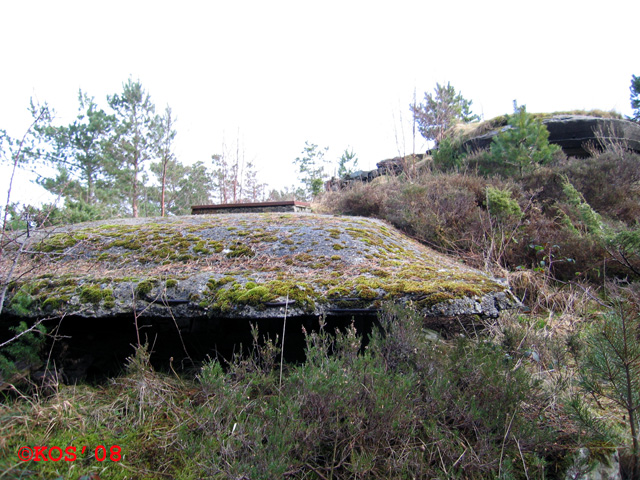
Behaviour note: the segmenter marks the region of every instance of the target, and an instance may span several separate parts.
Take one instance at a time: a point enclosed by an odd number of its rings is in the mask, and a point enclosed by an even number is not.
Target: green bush
[[[13,335],[13,339],[0,350],[0,386],[4,387],[4,382],[15,382],[19,383],[23,380],[28,380],[29,374],[31,370],[41,365],[40,357],[39,355],[46,339],[46,329],[42,324],[38,324],[36,328],[30,329],[25,321],[21,321],[18,326],[10,327],[9,330]]]
[[[434,165],[439,170],[445,172],[457,171],[463,164],[465,155],[460,150],[460,146],[459,142],[446,136],[439,144],[437,150],[434,151],[433,156]]]
[[[499,219],[516,218],[521,218],[523,213],[517,201],[512,198],[512,192],[507,189],[503,190],[489,186],[486,191],[487,201],[487,206],[490,213]]]
[[[569,432],[573,425],[565,418],[547,420],[557,410],[527,369],[530,359],[484,337],[461,338],[447,343],[424,329],[424,319],[410,308],[388,305],[379,318],[379,326],[364,340],[352,326],[330,333],[322,323],[319,331],[306,331],[306,362],[280,365],[280,339],[260,339],[257,327],[253,328],[254,348],[249,356],[237,356],[226,363],[214,359],[203,365],[195,380],[157,372],[151,367],[149,349],[140,346],[129,360],[123,375],[96,389],[80,385],[61,390],[50,400],[40,400],[34,413],[31,403],[18,399],[5,410],[12,429],[7,439],[7,452],[16,452],[20,445],[33,444],[45,434],[51,444],[118,445],[124,455],[117,464],[78,463],[80,471],[67,472],[61,464],[43,463],[40,479],[86,472],[105,467],[113,479],[162,475],[178,479],[199,478],[327,478],[340,479],[363,478],[561,478],[563,459],[570,455],[576,439],[573,435],[558,436],[555,425],[560,421]],[[13,477],[26,474],[30,464],[12,462],[8,467]],[[29,428],[19,427],[14,418],[30,418]],[[61,422],[60,404],[65,408]]]
[[[566,198],[565,202],[574,210],[574,215],[580,223],[580,229],[575,231],[581,233],[590,234],[597,238],[602,238],[605,234],[605,228],[603,224],[601,216],[586,202],[584,198],[569,181],[565,178],[562,185],[564,194]],[[575,228],[575,225],[571,224],[569,225]]]
[[[611,402],[624,410],[631,444],[631,478],[640,478],[640,419],[637,414],[640,407],[640,347],[637,337],[640,326],[640,296],[627,293],[616,297],[613,306],[600,322],[588,330],[586,337],[586,351],[580,362],[581,385],[589,394]],[[598,432],[603,429],[602,422],[590,421],[591,416],[584,413],[584,408],[580,402],[574,401],[573,407],[582,419],[587,419],[586,426]]]
[[[11,299],[9,305],[9,309],[15,314],[21,316],[27,316],[30,312],[30,307],[34,304],[34,299],[32,295],[28,292],[21,288],[15,294]]]
[[[516,477],[523,476],[522,461],[512,463],[511,458],[520,458],[523,448],[529,476],[538,469],[544,473],[544,452],[559,448],[551,446],[552,431],[540,427],[531,406],[544,404],[529,373],[506,355],[500,346],[487,341],[460,340],[452,347],[431,338],[422,328],[423,321],[415,312],[398,307],[388,307],[380,318],[380,329],[373,331],[364,350],[353,326],[331,335],[324,329],[306,334],[306,360],[303,364],[286,366],[282,380],[278,374],[278,362],[260,360],[262,353],[273,359],[274,343],[267,341],[265,347],[254,349],[258,357],[234,359],[226,374],[218,361],[204,365],[199,378],[212,403],[206,400],[200,414],[207,418],[196,431],[182,431],[183,439],[191,446],[203,442],[195,455],[201,458],[205,469],[228,477],[281,478],[287,474],[297,478],[316,475],[326,478],[487,478],[510,472]]]

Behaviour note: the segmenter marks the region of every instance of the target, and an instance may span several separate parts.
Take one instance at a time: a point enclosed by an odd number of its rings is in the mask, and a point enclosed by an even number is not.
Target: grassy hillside
[[[478,341],[500,346],[506,356],[514,355],[511,350],[535,352],[535,362],[525,362],[529,371],[543,384],[542,390],[559,401],[555,412],[578,420],[582,432],[621,435],[612,443],[622,448],[624,478],[638,478],[630,472],[638,462],[626,458],[625,444],[638,455],[637,418],[634,414],[640,398],[637,381],[640,370],[640,352],[637,347],[640,328],[640,157],[618,145],[587,159],[568,158],[558,151],[547,163],[529,165],[521,171],[512,168],[489,150],[461,156],[445,147],[428,165],[407,171],[399,177],[386,177],[370,184],[356,184],[345,190],[327,193],[318,206],[330,213],[374,216],[383,219],[430,246],[461,258],[467,263],[506,278],[513,290],[526,306],[526,311],[502,317],[496,325],[477,337]],[[626,398],[607,389],[628,387]],[[589,395],[581,406],[571,401]],[[623,380],[619,373],[628,368],[627,377]]]
[[[253,354],[222,364],[214,360],[189,374],[155,371],[149,361],[148,347],[139,346],[120,376],[98,385],[64,385],[51,378],[25,380],[5,389],[0,411],[0,478],[232,478],[255,479],[439,478],[564,479],[568,468],[576,475],[619,450],[624,478],[632,478],[634,452],[630,427],[638,422],[631,414],[638,399],[640,355],[637,351],[640,301],[639,275],[640,157],[621,151],[608,151],[589,159],[569,159],[557,155],[552,162],[515,174],[481,153],[461,159],[451,168],[438,163],[406,174],[325,194],[317,207],[327,213],[380,217],[424,243],[507,280],[526,308],[494,318],[429,331],[411,306],[385,308],[379,319],[381,328],[365,341],[352,328],[342,332],[306,332],[307,360],[301,364],[281,364],[280,338],[265,339],[255,330]],[[36,445],[78,448],[74,461],[20,462],[19,447]],[[586,464],[573,465],[579,447],[588,447],[591,454]],[[17,346],[32,352],[38,344],[26,340]]]
[[[3,473],[10,478],[75,478],[95,472],[103,478],[462,478],[561,478],[575,449],[581,445],[596,446],[595,452],[602,455],[614,441],[609,437],[586,432],[564,411],[562,396],[570,391],[570,354],[557,334],[561,321],[542,322],[516,316],[488,326],[488,333],[459,332],[447,340],[422,328],[422,319],[409,310],[389,309],[380,317],[385,334],[374,333],[363,353],[354,328],[333,336],[324,331],[307,335],[307,362],[299,365],[280,365],[277,338],[255,346],[253,355],[223,365],[215,361],[206,364],[194,377],[153,371],[146,348],[139,348],[121,375],[100,386],[54,384],[25,397],[9,390],[2,405]],[[19,462],[16,453],[24,445],[74,446],[78,452],[73,462]],[[107,461],[95,461],[105,455],[98,445],[106,446]]]
[[[637,278],[640,271],[640,251],[633,239],[638,233],[640,214],[640,157],[635,154],[608,151],[586,159],[567,158],[558,153],[552,163],[532,168],[521,175],[507,166],[497,163],[488,152],[479,152],[459,160],[457,164],[438,162],[396,177],[386,176],[368,184],[358,183],[345,190],[326,193],[317,207],[328,213],[369,216],[383,219],[424,243],[441,251],[458,255],[471,265],[487,269],[500,268],[509,271],[531,270],[544,272],[556,280],[573,281],[584,279],[600,285],[605,278]]]

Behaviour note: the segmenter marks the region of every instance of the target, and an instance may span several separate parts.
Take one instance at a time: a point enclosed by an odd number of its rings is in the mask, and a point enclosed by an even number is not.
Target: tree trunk
[[[632,479],[640,479],[640,444],[638,439],[638,435],[636,427],[635,409],[628,409],[629,421],[631,429],[632,441]]]
[[[137,185],[138,167],[137,160],[134,164],[134,172],[132,190],[132,216],[137,219],[138,216],[138,196]]]
[[[93,172],[90,169],[87,174],[87,194],[86,203],[89,204],[94,204],[95,197],[94,190]]]
[[[161,195],[161,216],[164,217],[165,215],[165,197],[166,179],[167,161],[163,162],[162,184]]]

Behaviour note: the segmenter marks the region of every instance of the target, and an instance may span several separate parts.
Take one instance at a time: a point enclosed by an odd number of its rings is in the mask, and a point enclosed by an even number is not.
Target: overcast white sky
[[[263,180],[276,188],[293,185],[297,176],[291,162],[300,154],[306,141],[330,148],[329,157],[336,160],[347,146],[353,148],[364,169],[374,168],[377,161],[413,151],[409,106],[416,90],[419,100],[438,83],[450,83],[473,103],[473,111],[487,118],[512,111],[513,99],[531,112],[597,108],[630,114],[629,89],[632,74],[640,75],[640,51],[637,37],[640,2],[627,0],[442,1],[264,1],[145,1],[141,0],[79,1],[16,1],[0,0],[0,36],[2,71],[0,78],[0,128],[20,137],[31,122],[27,109],[31,97],[56,109],[58,122],[69,123],[76,116],[78,89],[84,90],[106,109],[106,95],[119,93],[128,77],[141,81],[159,110],[169,104],[177,118],[176,154],[183,163],[208,162],[212,155],[239,138],[247,159],[254,160]],[[21,189],[21,201],[39,200],[33,187]],[[425,146],[417,141],[418,152]]]

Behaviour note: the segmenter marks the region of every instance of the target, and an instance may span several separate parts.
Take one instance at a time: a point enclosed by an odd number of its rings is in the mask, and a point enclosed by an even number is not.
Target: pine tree
[[[455,88],[448,83],[444,86],[437,83],[433,94],[425,93],[424,102],[418,105],[409,105],[414,115],[414,121],[417,122],[419,130],[423,137],[428,140],[435,140],[437,145],[443,138],[444,133],[448,128],[458,122],[468,123],[479,120],[479,117],[471,112],[471,107],[472,101],[465,99],[460,92],[456,92]]]
[[[640,76],[632,75],[631,85],[630,88],[631,94],[630,98],[631,102],[631,107],[633,110],[633,116],[628,118],[636,122],[640,122]]]
[[[324,169],[325,160],[323,155],[328,151],[328,147],[321,149],[316,144],[311,144],[307,141],[301,157],[297,157],[293,162],[299,166],[300,180],[304,186],[306,198],[314,197],[321,193],[324,187],[324,181],[327,176]]]
[[[514,114],[509,116],[509,127],[494,137],[491,146],[491,155],[498,162],[504,165],[517,168],[520,175],[552,160],[554,154],[561,148],[548,142],[549,132],[542,122],[527,112],[525,106],[519,106],[514,101]]]
[[[157,119],[155,112],[155,107],[151,100],[149,95],[144,89],[139,81],[134,82],[130,79],[123,86],[123,93],[108,97],[109,104],[115,112],[116,121],[115,136],[111,150],[113,157],[120,166],[119,176],[121,180],[128,187],[122,187],[131,201],[131,210],[133,217],[138,217],[139,213],[138,205],[141,186],[141,176],[145,163],[155,155],[153,142]]]
[[[340,157],[339,162],[338,171],[337,173],[339,178],[352,174],[357,169],[358,165],[358,159],[352,148],[351,150],[347,148]]]
[[[36,128],[42,140],[52,147],[44,153],[45,160],[57,169],[57,177],[42,177],[37,182],[51,192],[62,197],[68,202],[83,203],[89,205],[96,205],[110,196],[105,193],[110,187],[113,179],[109,172],[109,157],[107,153],[107,146],[113,126],[114,118],[98,108],[93,98],[80,91],[78,97],[79,106],[77,118],[67,126],[54,126],[49,122],[37,124]]]
[[[639,416],[640,402],[640,344],[637,337],[640,326],[640,317],[637,303],[630,298],[620,298],[616,300],[617,305],[604,317],[603,323],[593,330],[587,338],[587,351],[580,366],[582,386],[591,394],[608,399],[623,409],[627,414],[626,419],[631,438],[633,459],[633,478],[640,478],[640,420]]]

